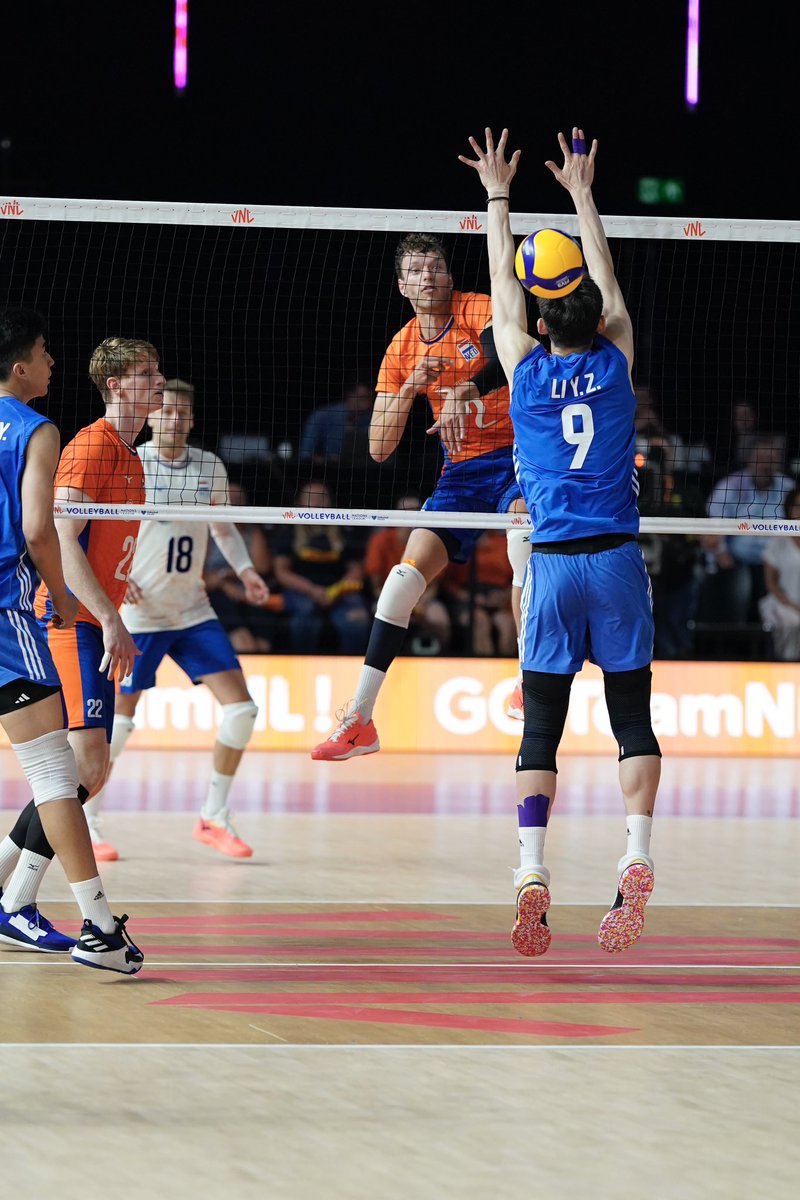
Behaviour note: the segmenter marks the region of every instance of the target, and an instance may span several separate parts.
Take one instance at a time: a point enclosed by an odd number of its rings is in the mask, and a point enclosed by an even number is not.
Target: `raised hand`
[[[477,170],[489,196],[507,196],[510,184],[516,173],[519,160],[521,156],[521,150],[515,150],[507,162],[505,153],[508,136],[508,129],[503,129],[496,147],[491,129],[488,126],[485,130],[486,150],[482,149],[476,140],[471,135],[468,140],[478,159],[470,159],[463,155],[458,156],[459,161]]]
[[[594,165],[598,144],[595,138],[587,154],[586,149],[586,142],[583,128],[572,127],[572,148],[571,150],[563,133],[558,132],[558,141],[564,156],[563,166],[559,167],[553,160],[547,160],[545,164],[564,188],[571,192],[591,187],[594,174]]]

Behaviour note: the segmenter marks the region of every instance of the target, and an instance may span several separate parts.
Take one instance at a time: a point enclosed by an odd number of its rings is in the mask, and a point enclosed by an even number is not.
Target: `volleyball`
[[[556,299],[566,296],[576,289],[584,274],[584,262],[581,248],[571,236],[557,229],[545,228],[528,235],[516,250],[515,269],[517,276],[525,288],[536,296],[548,299]]]

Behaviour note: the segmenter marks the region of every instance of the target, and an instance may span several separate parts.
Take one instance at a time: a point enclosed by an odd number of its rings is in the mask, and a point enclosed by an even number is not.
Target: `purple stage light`
[[[174,55],[173,68],[175,88],[182,91],[186,86],[187,82],[188,64],[187,39],[188,21],[188,0],[176,0],[175,5],[174,36]]]
[[[699,27],[700,0],[689,0],[688,7],[687,32],[685,98],[688,108],[696,107],[699,97]]]

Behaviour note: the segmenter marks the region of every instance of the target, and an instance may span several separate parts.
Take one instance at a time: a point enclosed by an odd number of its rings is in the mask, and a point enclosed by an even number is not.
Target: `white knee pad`
[[[110,749],[110,762],[115,762],[134,730],[135,724],[131,717],[116,712],[114,716]]]
[[[243,751],[251,738],[259,707],[251,700],[249,701],[241,702],[222,706],[223,719],[217,734],[217,740],[227,747]]]
[[[402,562],[393,568],[386,579],[380,594],[375,615],[377,619],[401,628],[408,628],[412,612],[427,589],[427,581],[420,571],[408,562]]]
[[[530,528],[515,526],[507,530],[507,555],[512,568],[513,576],[513,586],[522,587],[526,568],[531,551],[530,541],[531,533]]]
[[[67,729],[63,729],[48,733],[30,741],[11,745],[30,785],[35,806],[53,801],[73,797],[77,799],[78,785],[78,771],[73,751],[68,741]]]

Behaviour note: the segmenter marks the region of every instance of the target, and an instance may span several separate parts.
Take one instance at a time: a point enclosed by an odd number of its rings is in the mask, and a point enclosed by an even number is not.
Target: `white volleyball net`
[[[195,385],[195,442],[218,455],[242,490],[229,518],[269,524],[317,522],[443,526],[475,524],[475,514],[420,513],[398,505],[402,495],[426,499],[440,474],[443,458],[425,398],[417,397],[397,451],[380,465],[369,456],[363,405],[392,336],[413,314],[398,291],[393,259],[399,238],[411,231],[436,233],[445,244],[456,286],[461,291],[490,291],[483,211],[415,211],[182,205],[3,197],[0,203],[0,254],[8,303],[34,305],[45,315],[57,364],[46,409],[67,438],[103,412],[86,372],[94,346],[111,334],[146,338],[159,348],[164,373]],[[750,532],[749,521],[777,534],[797,532],[769,494],[744,514],[739,494],[721,495],[711,517],[707,507],[717,485],[761,455],[790,479],[797,474],[800,437],[798,275],[800,223],[603,217],[637,337],[635,379],[642,401],[637,445],[645,532]],[[577,235],[576,218],[565,214],[519,213],[511,218],[517,236],[551,224]],[[314,507],[297,502],[303,485],[313,478],[327,489]],[[503,528],[510,518],[487,514],[480,525]],[[180,519],[209,519],[202,506],[191,516],[183,506]],[[361,383],[360,409],[347,399]],[[140,517],[156,516],[157,506],[149,502]]]

